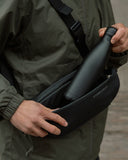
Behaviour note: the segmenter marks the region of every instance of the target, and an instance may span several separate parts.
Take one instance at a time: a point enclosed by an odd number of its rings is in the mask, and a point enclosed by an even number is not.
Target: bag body
[[[63,135],[75,129],[98,114],[110,105],[112,101],[115,97],[118,92],[120,84],[119,81],[118,75],[115,69],[113,69],[110,76],[106,76],[106,78],[99,82],[97,86],[95,87],[89,92],[81,97],[70,103],[65,105],[63,104],[64,102],[63,97],[64,93],[68,87],[76,73],[76,71],[73,72],[65,76],[42,92],[35,98],[35,102],[36,101],[52,109],[58,108],[60,108],[55,111],[54,112],[58,114],[67,120],[69,126],[65,128],[54,122],[50,121],[49,122],[55,125],[59,128],[61,129],[61,135]],[[86,84],[86,79],[85,82]]]

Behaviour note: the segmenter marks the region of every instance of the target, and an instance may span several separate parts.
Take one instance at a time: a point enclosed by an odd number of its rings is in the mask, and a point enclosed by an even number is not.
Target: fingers
[[[55,113],[50,113],[52,114],[47,114],[47,116],[45,117],[48,121],[49,120],[53,121],[65,127],[67,127],[68,124],[66,120],[57,114]]]
[[[114,45],[112,48],[112,51],[116,53],[121,53],[127,50],[125,49],[128,48],[128,40],[122,44],[119,43]]]
[[[61,131],[60,129],[53,125],[42,119],[40,119],[39,126],[50,133],[56,135],[60,135]]]
[[[38,127],[34,126],[32,132],[30,134],[33,136],[38,137],[42,137],[43,138],[47,136],[48,134],[48,132],[47,132],[42,129]]]
[[[51,124],[46,121],[47,120],[49,120],[57,123],[61,125],[62,126],[67,127],[68,125],[67,121],[62,117],[59,115],[55,113],[52,112],[56,110],[57,109],[50,109],[46,107],[45,108],[42,104],[43,110],[42,108],[41,116],[36,122],[37,125],[47,131],[52,134],[59,135],[61,132],[61,130],[54,125]]]
[[[40,106],[44,109],[51,112],[58,110],[59,108],[52,109],[44,106],[45,105],[43,105],[39,103]]]
[[[111,41],[112,45],[113,44],[119,43],[120,40],[121,42],[125,40],[126,34],[126,27],[122,24],[114,24],[116,25],[112,25],[113,28],[114,26],[117,30],[116,34],[114,35]]]
[[[48,134],[45,130],[41,129],[42,128],[37,125],[33,123],[32,123],[28,125],[29,126],[23,129],[23,133],[28,134],[26,135],[31,135],[35,137],[44,137],[48,135]]]
[[[56,109],[53,110],[52,108],[52,110],[46,107],[45,106],[42,111],[41,114],[42,117],[44,117],[44,119],[53,121],[65,127],[68,125],[67,121],[59,115],[55,113],[52,112],[56,110]],[[45,108],[45,111],[44,109]]]
[[[120,53],[125,51],[128,50],[128,28],[123,25],[124,24],[119,23],[117,24],[115,24],[111,26],[117,29],[117,30],[116,34],[112,37],[111,41],[112,45],[112,51],[116,53]],[[99,31],[99,36],[102,37],[104,36],[106,29],[107,28],[101,28]]]
[[[117,28],[117,32],[116,33],[113,37],[111,41],[112,45],[113,43],[112,50],[112,51],[116,53],[120,53],[125,51],[128,50],[128,28],[124,26],[124,25],[119,23],[119,24],[112,25],[112,27],[113,27]]]
[[[57,114],[51,112],[49,115],[49,113],[45,114],[48,115],[44,118],[45,117],[39,117],[37,121],[34,123],[34,127],[31,128],[35,128],[34,134],[35,132],[36,134],[37,135],[41,137],[43,137],[47,135],[47,131],[48,132],[55,135],[60,135],[61,131],[60,129],[53,125],[47,122],[46,120],[51,120],[60,124],[61,125],[65,126],[67,126],[67,122],[66,121],[66,125],[65,124],[65,120]],[[42,128],[42,130],[40,129],[36,129],[35,126],[39,127],[37,128]]]
[[[35,123],[34,121],[34,125],[33,129],[36,125],[38,128],[42,128],[42,130],[36,130],[36,134],[41,137],[43,137],[47,135],[47,131],[48,132],[55,135],[60,135],[61,131],[60,129],[53,125],[47,122],[46,120],[51,120],[60,124],[61,125],[66,126],[67,126],[67,122],[66,125],[65,124],[65,120],[61,117],[58,115],[54,113],[51,113],[46,115],[48,116],[44,118],[45,117],[39,117]],[[44,128],[45,132],[43,130]],[[64,125],[63,124],[64,122]]]
[[[119,41],[121,40],[122,43],[122,38],[125,40],[126,35],[127,37],[126,32],[126,27],[122,24],[116,24],[111,26],[117,29],[117,31],[115,35],[114,35],[111,41],[112,44],[114,44]],[[104,36],[102,35],[104,35],[107,28],[106,27],[104,28],[99,29],[99,36],[102,37]]]
[[[101,28],[99,31],[99,36],[102,37],[103,37],[107,28],[105,27],[106,28]]]
[[[62,117],[55,113],[52,112],[55,110],[52,110],[42,105],[41,104],[34,101],[26,100],[24,100],[20,106],[19,106],[17,110],[14,114],[10,121],[11,121],[12,125],[24,133],[30,135],[38,137],[44,137],[49,134],[48,133],[48,132],[54,134],[58,135],[61,133],[60,129],[53,125],[45,121],[47,120],[51,120],[58,123],[63,126],[67,126],[66,120],[62,118]],[[43,129],[44,127],[44,131]]]

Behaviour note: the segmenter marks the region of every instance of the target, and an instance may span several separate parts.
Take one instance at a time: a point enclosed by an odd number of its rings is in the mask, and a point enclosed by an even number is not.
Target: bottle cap
[[[105,34],[110,36],[111,37],[112,37],[116,34],[117,30],[116,28],[112,27],[108,27]]]

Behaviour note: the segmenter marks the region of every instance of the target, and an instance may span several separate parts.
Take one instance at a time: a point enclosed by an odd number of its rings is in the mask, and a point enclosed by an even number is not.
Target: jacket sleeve
[[[20,0],[1,0],[0,3],[0,56],[4,55],[4,51],[6,48],[7,42],[9,38],[10,35],[16,36],[18,34],[20,27],[22,19],[22,18],[25,14],[23,3],[21,4],[22,1]],[[15,87],[11,85],[7,79],[1,74],[0,75],[0,115],[4,118],[8,120],[10,120],[10,119],[15,112],[18,107],[24,99],[24,97],[17,93],[17,91]]]
[[[126,63],[127,63],[128,59],[128,51],[127,51],[123,53],[112,53],[109,60],[109,67],[111,67],[118,68]]]

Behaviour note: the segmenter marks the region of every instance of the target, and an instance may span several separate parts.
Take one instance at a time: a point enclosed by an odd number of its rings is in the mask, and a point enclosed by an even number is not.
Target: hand
[[[61,133],[60,129],[53,125],[47,122],[46,120],[51,120],[60,124],[61,125],[66,127],[67,125],[67,124],[66,120],[61,117],[58,114],[51,112],[54,111],[46,107],[41,104],[34,101],[26,100],[24,100],[18,108],[10,120],[13,125],[18,129],[26,134],[27,134],[38,137],[44,137],[48,135],[48,132],[53,134],[58,135]]]
[[[113,37],[111,41],[112,45],[112,51],[116,53],[121,53],[127,50],[128,50],[128,28],[122,24],[118,23],[119,24],[115,24],[111,26],[114,27],[117,29],[117,32]],[[106,28],[101,28],[99,31],[99,36],[102,37],[103,37],[104,34],[106,30]]]

